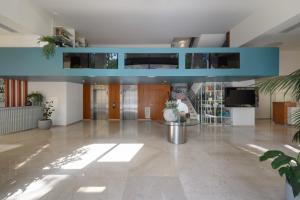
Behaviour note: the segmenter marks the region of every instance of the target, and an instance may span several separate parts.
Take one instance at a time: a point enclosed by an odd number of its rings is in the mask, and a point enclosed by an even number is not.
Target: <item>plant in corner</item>
[[[51,117],[54,111],[55,111],[53,103],[53,101],[47,101],[43,104],[42,109],[42,113],[43,117],[42,119],[38,121],[38,127],[41,129],[48,129],[52,126],[52,122]]]
[[[288,186],[287,189],[290,187],[292,188],[293,195],[290,195],[288,191],[286,192],[287,200],[300,199],[300,152],[296,158],[289,156],[280,151],[276,150],[271,150],[266,152],[260,157],[260,161],[264,161],[269,159],[273,159],[271,165],[273,169],[278,169],[280,176],[285,175]],[[277,91],[281,90],[285,91],[284,95],[290,93],[294,97],[297,102],[300,102],[300,69],[299,69],[289,75],[276,77],[265,81],[260,82],[256,85],[260,91],[267,93],[273,93]],[[294,120],[297,131],[293,137],[293,142],[300,143],[300,110],[293,113],[292,117]]]

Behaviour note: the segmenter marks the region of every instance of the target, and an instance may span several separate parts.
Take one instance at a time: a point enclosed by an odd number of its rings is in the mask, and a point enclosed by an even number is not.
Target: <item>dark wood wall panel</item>
[[[109,87],[109,109],[108,111],[109,115],[109,119],[120,119],[120,85],[118,84],[110,84]]]
[[[91,119],[91,88],[90,84],[83,84],[83,118],[86,119]]]
[[[168,99],[170,94],[170,87],[169,85],[157,84],[140,84],[142,85],[138,85],[138,118],[141,119],[145,119],[145,107],[150,107],[151,109],[151,119],[154,120],[162,120],[163,118],[163,111],[165,103]]]

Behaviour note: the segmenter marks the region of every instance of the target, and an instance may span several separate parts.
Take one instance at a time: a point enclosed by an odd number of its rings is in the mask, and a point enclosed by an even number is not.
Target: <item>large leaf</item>
[[[272,161],[271,165],[273,169],[276,169],[283,165],[287,165],[292,161],[290,160],[294,160],[295,159],[291,157],[284,154],[280,155]]]
[[[300,130],[298,130],[293,137],[293,140],[291,141],[295,142],[300,143]]]
[[[292,173],[290,177],[289,178],[289,182],[292,188],[294,196],[296,197],[300,192],[300,170],[299,166],[295,167],[291,167],[290,170],[291,168],[291,173]]]
[[[286,175],[288,179],[289,176],[290,178],[291,172],[290,171],[290,167],[282,167],[278,170],[280,175],[281,176]]]
[[[291,117],[293,121],[294,121],[297,128],[300,129],[300,110],[295,111],[297,112],[292,113],[292,116]]]
[[[261,92],[268,93],[272,94],[277,91],[284,91],[284,95],[288,94],[289,93],[294,97],[296,101],[300,102],[300,69],[299,69],[288,75],[275,77],[264,81],[259,82],[255,85]],[[300,110],[293,115],[293,119],[295,120],[297,129],[300,129]],[[300,143],[300,135],[299,130],[295,135],[293,139],[294,142],[296,142]]]
[[[273,159],[271,158],[277,157],[284,154],[283,152],[276,150],[270,150],[266,152],[261,156],[259,158],[260,161],[264,161],[268,159]]]
[[[285,93],[286,94],[290,92],[294,98],[298,101],[300,101],[300,69],[299,69],[294,72],[288,75],[284,76],[280,76],[276,77],[263,81],[259,82],[256,84],[255,84],[259,89],[261,91],[267,93],[271,93],[271,94],[279,90],[283,90]]]

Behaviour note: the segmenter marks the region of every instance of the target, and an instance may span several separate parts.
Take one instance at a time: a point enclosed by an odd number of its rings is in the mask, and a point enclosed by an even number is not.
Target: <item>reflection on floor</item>
[[[258,156],[268,149],[280,149],[291,155],[296,155],[300,148],[290,142],[295,129],[272,124],[270,121],[258,121],[256,127],[220,127],[204,126],[188,127],[189,137],[188,143],[181,145],[174,145],[167,142],[165,134],[165,127],[159,123],[151,122],[126,121],[122,122],[112,121],[85,121],[66,127],[55,127],[50,130],[33,130],[6,136],[0,136],[0,167],[1,171],[0,188],[0,199],[18,199],[22,200],[43,199],[69,200],[74,199],[96,199],[113,200],[117,199],[132,200],[148,199],[161,200],[186,200],[207,199],[238,200],[283,199],[284,193],[284,180],[278,176],[277,172],[272,170],[268,162],[262,163],[258,162]]]

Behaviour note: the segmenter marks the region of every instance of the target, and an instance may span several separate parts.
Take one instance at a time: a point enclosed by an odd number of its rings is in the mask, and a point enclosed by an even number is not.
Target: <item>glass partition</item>
[[[63,56],[63,67],[66,68],[90,68],[90,54],[88,53],[64,53]]]
[[[129,53],[125,54],[125,68],[128,69],[177,69],[179,61],[178,60],[178,53]]]
[[[66,68],[86,68],[105,69],[117,69],[118,67],[118,54],[116,53],[64,53],[63,56],[63,67]]]
[[[236,68],[240,68],[240,53],[211,53],[210,56],[210,68],[218,68],[223,69]]]
[[[101,69],[117,69],[118,67],[118,54],[116,53],[98,53],[94,54],[94,68]]]
[[[207,53],[187,53],[185,59],[185,63],[186,69],[194,69],[209,68],[209,54]]]

